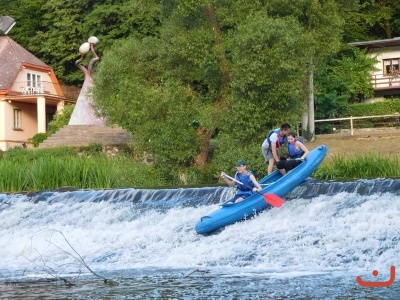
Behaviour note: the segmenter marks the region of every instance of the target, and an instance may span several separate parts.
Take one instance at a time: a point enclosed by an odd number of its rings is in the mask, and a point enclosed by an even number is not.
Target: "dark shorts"
[[[289,171],[293,169],[299,165],[300,165],[302,161],[300,160],[296,160],[290,159],[292,160],[282,160],[276,163],[276,165],[278,169],[286,169],[284,170]]]
[[[252,195],[248,194],[236,194],[233,198],[229,199],[226,203],[235,203],[237,199],[242,198],[244,199]]]

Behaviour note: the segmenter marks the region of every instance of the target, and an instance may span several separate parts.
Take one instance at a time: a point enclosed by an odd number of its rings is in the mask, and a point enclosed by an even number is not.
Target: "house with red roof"
[[[62,111],[64,106],[68,102],[76,103],[67,99],[64,94],[53,69],[13,40],[7,36],[0,36],[0,150],[5,151],[16,146],[29,145],[29,139],[38,133],[45,133],[48,129],[48,125],[56,113]]]

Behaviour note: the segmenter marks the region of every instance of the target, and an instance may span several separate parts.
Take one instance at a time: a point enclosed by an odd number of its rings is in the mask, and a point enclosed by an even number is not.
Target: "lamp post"
[[[0,15],[0,31],[2,31],[6,36],[8,33],[16,23],[14,19],[8,16],[4,16]]]
[[[92,75],[93,68],[95,63],[99,60],[99,58],[95,51],[94,47],[99,41],[97,37],[93,36],[88,39],[88,40],[79,47],[80,58],[74,64],[84,73],[85,77],[84,82],[79,95],[74,109],[69,122],[69,125],[105,125],[105,119],[103,118],[97,117],[93,108],[93,100],[91,90],[93,86]],[[87,68],[81,64],[84,58],[90,51],[93,56],[90,60]]]

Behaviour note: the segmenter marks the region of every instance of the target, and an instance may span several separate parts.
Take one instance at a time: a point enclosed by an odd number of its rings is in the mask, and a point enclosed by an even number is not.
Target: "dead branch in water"
[[[11,203],[3,201],[0,201],[0,206],[5,205],[3,204],[11,205]]]
[[[39,284],[57,282],[62,282],[69,287],[78,285],[66,277],[59,276],[67,267],[71,268],[71,266],[77,268],[78,270],[74,272],[78,276],[82,275],[82,268],[86,269],[97,278],[101,278],[105,284],[114,284],[116,283],[98,274],[90,268],[83,258],[75,249],[61,231],[52,229],[44,229],[34,234],[23,251],[28,252],[23,256],[34,265],[34,270],[38,270],[52,278],[43,278],[43,276],[39,276],[38,280],[34,280],[30,279],[29,281],[22,280],[14,281],[7,281],[6,284],[26,284],[37,283]],[[45,233],[50,232],[50,237],[42,240],[46,242],[44,245],[40,243],[41,249],[35,247],[34,240],[40,235]],[[62,264],[57,263],[57,259],[64,254],[73,258],[74,262],[70,262]],[[60,245],[60,243],[55,242],[55,234],[59,234],[68,247],[69,249]],[[28,257],[30,255],[33,257]]]
[[[209,270],[203,269],[203,270],[198,268],[196,269],[195,269],[185,274],[184,277],[188,277],[193,274],[197,272],[204,273],[209,273]]]

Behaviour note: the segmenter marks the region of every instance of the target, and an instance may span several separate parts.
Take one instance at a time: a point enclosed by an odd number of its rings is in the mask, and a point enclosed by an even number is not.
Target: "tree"
[[[108,115],[111,121],[117,122],[134,132],[136,145],[142,151],[149,151],[156,156],[157,161],[182,166],[186,166],[194,164],[200,168],[204,166],[207,159],[211,136],[215,130],[213,120],[219,115],[218,103],[221,99],[220,90],[224,84],[219,62],[219,51],[215,50],[215,42],[205,7],[198,4],[189,2],[173,10],[165,23],[159,37],[139,39],[132,38],[112,49],[118,56],[109,56],[101,65],[95,81],[97,86],[95,93],[99,108]],[[117,79],[111,89],[116,95],[113,100],[114,107],[110,111],[109,98],[104,97],[104,77]],[[128,113],[130,124],[126,123]],[[193,14],[196,18],[188,19]],[[115,64],[117,59],[122,64]],[[110,84],[107,89],[109,96]],[[126,108],[126,113],[120,113]],[[176,19],[179,14],[181,19]]]
[[[255,149],[259,152],[259,143],[271,126],[282,123],[282,118],[296,120],[301,110],[301,89],[304,77],[307,38],[296,20],[275,20],[259,12],[261,7],[256,4],[250,9],[247,3],[248,17],[234,15],[236,9],[227,9],[235,6],[235,1],[226,1],[221,4],[204,1],[186,1],[174,6],[170,3],[163,10],[164,16],[159,37],[139,39],[133,38],[117,44],[100,63],[98,71],[95,75],[97,108],[112,122],[116,122],[133,132],[138,149],[154,154],[158,162],[171,165],[204,167],[209,158],[211,139],[219,132],[218,139],[222,146],[237,153]],[[260,130],[264,131],[260,137]]]
[[[344,23],[344,18],[340,11],[340,7],[337,1],[333,0],[301,0],[293,2],[286,0],[269,1],[269,8],[271,15],[282,17],[291,16],[297,19],[302,25],[304,29],[311,37],[308,47],[311,50],[308,63],[309,74],[304,86],[304,101],[305,105],[309,109],[303,114],[302,126],[303,134],[309,138],[314,139],[315,130],[314,117],[314,109],[315,104],[314,97],[314,86],[313,82],[315,69],[320,65],[325,64],[330,57],[339,51],[342,43],[341,36],[342,30]]]
[[[41,22],[40,22],[42,13],[41,9],[47,1],[45,0],[39,0],[35,1],[27,0],[16,0],[12,1],[6,0],[0,0],[0,14],[8,15],[15,19],[16,24],[13,28],[8,35],[17,41],[23,46],[29,49],[30,39],[35,36],[37,31],[41,28]]]
[[[316,94],[316,107],[317,105],[316,116],[319,119],[324,119],[345,117],[349,116],[349,107],[350,103],[359,102],[362,95],[368,97],[373,95],[373,89],[370,78],[370,72],[374,69],[376,61],[368,56],[362,51],[354,47],[348,47],[340,52],[336,57],[331,59],[324,67],[321,66],[316,73],[316,82],[315,86]],[[319,126],[317,133],[321,133],[330,132],[331,128],[324,128],[324,126]]]

